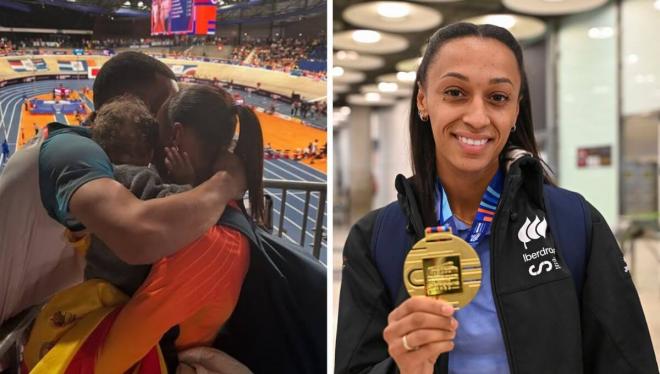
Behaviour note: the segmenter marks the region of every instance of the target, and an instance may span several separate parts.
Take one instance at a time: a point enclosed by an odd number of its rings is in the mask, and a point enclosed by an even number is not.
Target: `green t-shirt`
[[[99,145],[91,139],[91,129],[77,126],[69,126],[54,122],[47,126],[48,136],[42,143],[39,155],[39,184],[42,203],[51,217],[73,231],[78,231],[84,229],[83,225],[69,213],[69,202],[74,192],[80,187],[86,183],[99,178],[113,178],[113,167],[108,157]]]

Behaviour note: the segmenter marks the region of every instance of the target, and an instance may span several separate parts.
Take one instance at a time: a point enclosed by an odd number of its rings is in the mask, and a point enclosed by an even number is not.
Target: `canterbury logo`
[[[547,223],[545,219],[539,220],[538,216],[535,216],[535,220],[531,222],[527,217],[524,224],[521,228],[518,233],[518,237],[520,241],[524,244],[525,249],[527,249],[526,244],[531,241],[538,239],[541,237],[546,237]]]

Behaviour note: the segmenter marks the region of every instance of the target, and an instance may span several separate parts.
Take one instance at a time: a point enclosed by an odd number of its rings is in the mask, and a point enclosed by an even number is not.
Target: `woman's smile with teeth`
[[[458,140],[463,143],[468,145],[479,146],[486,144],[488,141],[488,139],[474,139],[461,136],[457,136]]]

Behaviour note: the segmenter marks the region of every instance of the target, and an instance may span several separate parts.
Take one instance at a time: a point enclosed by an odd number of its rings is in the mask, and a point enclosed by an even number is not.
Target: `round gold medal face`
[[[482,271],[479,257],[475,250],[465,241],[449,232],[435,232],[426,234],[425,238],[416,243],[409,252],[404,263],[403,280],[408,293],[412,296],[425,296],[445,300],[456,309],[464,308],[475,297],[481,285]]]

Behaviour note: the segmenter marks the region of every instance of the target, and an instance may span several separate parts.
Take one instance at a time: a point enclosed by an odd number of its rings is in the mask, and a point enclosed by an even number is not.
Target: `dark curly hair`
[[[97,114],[92,131],[92,139],[99,144],[109,157],[113,164],[128,164],[140,166],[146,166],[150,161],[157,143],[158,124],[143,101],[132,95],[122,95],[104,105]]]

